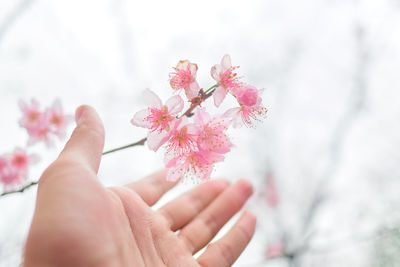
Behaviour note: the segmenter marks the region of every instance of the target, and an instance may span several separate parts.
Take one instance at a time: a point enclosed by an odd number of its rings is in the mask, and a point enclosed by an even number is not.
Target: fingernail
[[[81,106],[77,108],[75,114],[75,120],[76,124],[79,124],[85,109],[85,106]]]

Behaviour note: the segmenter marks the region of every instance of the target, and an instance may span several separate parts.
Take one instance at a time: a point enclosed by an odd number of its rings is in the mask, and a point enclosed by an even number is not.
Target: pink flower
[[[36,127],[27,129],[28,134],[29,136],[28,145],[32,145],[38,142],[42,141],[47,145],[45,146],[50,147],[53,145],[53,141],[50,135],[51,134],[51,130],[49,122],[48,113],[42,113],[40,117],[40,121]]]
[[[31,99],[31,101],[30,105],[21,100],[19,101],[19,105],[21,110],[23,114],[23,116],[19,121],[20,126],[27,129],[28,131],[37,128],[41,121],[42,113],[40,110],[40,106],[38,102],[34,99]]]
[[[201,108],[196,111],[195,123],[188,123],[187,118],[183,118],[177,123],[169,141],[166,156],[166,166],[169,170],[167,176],[167,180],[174,181],[181,179],[186,175],[191,175],[203,180],[208,180],[212,172],[214,164],[225,159],[222,154],[229,152],[232,144],[225,133],[230,123],[229,119],[219,116],[211,117],[205,110],[205,108]]]
[[[28,155],[23,149],[16,148],[12,154],[0,156],[0,182],[7,188],[12,188],[23,183],[23,182],[27,180],[28,168],[30,164],[34,163],[37,159],[35,155]]]
[[[0,181],[4,186],[7,189],[15,187],[17,185],[19,185],[25,181],[27,177],[25,172],[19,172],[17,168],[14,168],[8,164],[3,170],[0,174]]]
[[[279,200],[278,194],[273,174],[271,174],[271,173],[267,175],[266,180],[266,190],[265,195],[268,206],[272,207],[273,208],[277,207]]]
[[[7,167],[8,163],[7,159],[5,158],[7,157],[1,156],[0,157],[0,177],[2,172],[6,167]]]
[[[217,162],[225,160],[221,154],[207,151],[200,150],[202,151],[193,151],[189,153],[176,157],[172,159],[167,162],[166,167],[169,168],[166,179],[169,181],[176,181],[190,174],[202,180],[207,180],[209,179],[213,169],[213,165]]]
[[[234,70],[239,67],[232,67],[230,55],[225,55],[222,59],[220,64],[215,64],[211,69],[211,75],[213,79],[217,81],[218,86],[213,94],[215,106],[219,107],[229,91],[235,93],[237,89],[241,88],[241,83]]]
[[[277,241],[271,244],[267,247],[266,254],[267,258],[276,258],[282,256],[284,252],[284,243],[281,241]]]
[[[66,115],[63,112],[62,104],[61,104],[60,100],[56,99],[53,104],[51,108],[46,109],[45,113],[47,113],[46,116],[49,121],[49,125],[50,131],[56,135],[61,139],[65,138],[67,125],[72,121],[72,116]]]
[[[256,95],[255,92],[256,88],[252,86],[247,86],[237,91],[237,96],[240,106],[241,107],[232,108],[226,111],[224,115],[231,118],[233,122],[233,126],[237,127],[243,124],[249,127],[253,126],[254,121],[261,121],[261,118],[265,117],[267,112],[267,108],[262,105],[262,98],[259,96],[262,90],[258,90],[258,92]],[[257,96],[257,101],[253,105],[255,96]]]
[[[226,134],[226,132],[230,123],[229,119],[222,116],[211,117],[209,113],[206,112],[205,108],[199,108],[196,113],[195,119],[195,123],[199,129],[199,134],[197,142],[200,149],[207,151],[223,154],[227,153],[233,145]]]
[[[183,99],[178,95],[169,98],[164,105],[162,103],[159,97],[152,91],[147,89],[144,93],[145,102],[149,107],[136,113],[130,122],[136,126],[150,129],[147,138],[147,142],[148,146],[151,150],[155,151],[169,139],[171,130],[175,123],[177,114],[183,110]]]
[[[196,80],[196,74],[198,69],[197,65],[187,60],[182,60],[178,62],[178,63],[174,70],[176,71],[170,74],[170,84],[173,89],[178,90],[184,89],[186,95],[189,100],[197,96],[200,88]]]
[[[180,118],[175,124],[174,128],[171,132],[170,138],[168,144],[167,153],[171,153],[174,155],[182,155],[186,153],[197,150],[197,139],[199,135],[199,131],[195,124],[189,122],[187,117]]]
[[[257,103],[258,97],[258,89],[253,86],[248,86],[238,91],[236,96],[238,101],[241,105],[250,106],[248,107],[253,106]]]
[[[25,171],[27,170],[30,159],[29,157],[24,150],[20,149],[17,148],[11,156],[11,165],[20,171]]]
[[[49,148],[53,143],[51,138],[51,134],[55,134],[60,138],[64,138],[67,124],[71,121],[71,116],[63,114],[62,107],[60,101],[56,100],[51,108],[48,108],[44,113],[40,109],[39,104],[36,100],[32,99],[30,105],[20,100],[19,105],[23,115],[19,122],[20,126],[26,129],[29,136],[28,145],[31,145],[35,143],[40,141],[44,141]]]

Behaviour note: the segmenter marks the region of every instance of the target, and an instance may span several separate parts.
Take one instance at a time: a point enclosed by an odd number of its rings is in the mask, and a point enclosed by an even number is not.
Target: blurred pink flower
[[[24,150],[18,148],[17,147],[11,156],[11,164],[12,166],[20,171],[26,171],[28,167],[29,161],[30,161],[29,157]]]
[[[53,104],[50,108],[46,109],[45,113],[47,113],[46,116],[49,121],[49,125],[50,131],[54,133],[56,135],[61,139],[65,138],[66,133],[66,129],[68,125],[72,120],[72,116],[64,114],[61,102],[59,99],[56,99]]]
[[[262,98],[259,96],[262,90],[258,90],[258,91],[257,98],[256,102],[253,104],[256,95],[254,90],[257,90],[254,86],[247,86],[241,89],[237,92],[240,107],[232,108],[226,111],[224,115],[231,118],[233,123],[234,128],[244,124],[249,127],[253,126],[254,121],[261,121],[262,118],[266,116],[267,108],[262,105]]]
[[[0,177],[2,172],[7,166],[8,162],[6,157],[4,156],[0,156]]]
[[[266,257],[269,258],[276,258],[282,256],[284,252],[284,245],[283,241],[276,241],[268,246],[266,250]]]
[[[176,115],[182,111],[184,103],[182,99],[178,94],[168,99],[164,106],[158,96],[151,90],[147,89],[144,93],[144,97],[145,103],[150,107],[136,112],[131,121],[132,124],[139,127],[147,128],[150,130],[147,137],[147,142],[148,146],[151,150],[155,151],[169,139],[171,130],[176,120]]]
[[[226,132],[230,123],[229,119],[222,116],[217,116],[211,117],[209,113],[203,108],[199,108],[196,112],[194,121],[196,125],[199,129],[198,143],[199,149],[217,153],[224,154],[230,151],[230,149],[233,145],[230,140],[226,134]]]
[[[30,104],[26,103],[22,100],[21,99],[18,103],[20,108],[23,114],[23,116],[19,121],[20,126],[28,130],[28,131],[33,130],[37,128],[41,122],[42,113],[40,110],[40,106],[38,102],[34,99],[31,99],[31,100]]]
[[[173,89],[178,90],[184,89],[186,95],[189,100],[197,96],[200,88],[196,80],[196,76],[198,68],[197,64],[191,63],[187,60],[182,60],[178,62],[178,63],[174,70],[176,71],[170,74],[170,84]]]
[[[61,103],[58,99],[55,101],[52,107],[47,109],[43,112],[40,109],[39,103],[34,99],[32,99],[30,105],[21,100],[19,101],[19,105],[22,112],[22,117],[19,122],[20,126],[26,129],[29,136],[28,145],[32,145],[40,141],[44,141],[49,148],[53,143],[51,138],[51,134],[57,135],[60,139],[65,137],[66,128],[68,123],[72,121],[72,117],[63,113]]]
[[[275,181],[274,177],[272,173],[269,173],[266,178],[266,190],[265,195],[268,206],[274,208],[278,205],[279,201],[278,193],[276,188]]]
[[[34,155],[29,155],[22,149],[16,148],[12,154],[8,154],[0,156],[0,181],[4,186],[6,188],[12,188],[21,184],[27,180],[28,169],[29,165],[37,161],[37,157]]]
[[[6,189],[13,188],[14,186],[22,184],[26,179],[27,178],[26,173],[27,172],[19,172],[17,168],[15,168],[9,164],[7,164],[0,174],[0,181]]]
[[[218,86],[213,94],[214,100],[214,104],[218,107],[220,106],[229,91],[235,94],[237,90],[241,87],[241,83],[237,74],[233,72],[238,66],[232,68],[231,59],[229,55],[225,55],[222,59],[220,64],[214,65],[211,69],[211,75],[214,80],[216,80]]]
[[[53,141],[50,136],[51,132],[48,116],[50,114],[46,113],[41,113],[40,117],[40,121],[36,127],[27,129],[27,130],[29,137],[28,141],[28,145],[32,145],[38,142],[42,141],[47,145],[45,146],[50,147],[53,145]]]

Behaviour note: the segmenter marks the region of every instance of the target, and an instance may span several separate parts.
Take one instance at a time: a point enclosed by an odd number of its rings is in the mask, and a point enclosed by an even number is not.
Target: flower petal
[[[169,169],[167,174],[166,179],[168,181],[174,182],[178,180],[183,178],[185,174],[186,170],[186,168],[185,164],[183,164]]]
[[[198,68],[197,64],[193,63],[190,63],[189,68],[190,72],[193,77],[196,77],[196,75]]]
[[[167,106],[168,110],[168,111],[171,115],[175,115],[182,111],[184,104],[184,102],[180,95],[175,95],[167,100],[165,104]]]
[[[186,125],[187,134],[192,135],[198,135],[199,131],[199,128],[195,125],[197,124],[191,123],[190,123]]]
[[[196,112],[194,120],[196,124],[201,125],[203,125],[207,123],[211,120],[211,118],[210,114],[206,111],[204,107],[200,108],[198,108]]]
[[[143,92],[143,96],[145,104],[150,107],[154,108],[161,109],[162,105],[162,101],[161,100],[154,92],[149,89],[147,89]]]
[[[149,133],[147,137],[147,142],[149,149],[154,150],[152,151],[157,151],[161,145],[162,146],[165,142],[167,142],[169,138],[169,133],[165,131],[160,132],[157,131],[149,132]]]
[[[186,70],[188,68],[189,60],[180,60],[177,64],[176,69],[181,70]]]
[[[229,55],[227,54],[225,55],[224,55],[221,61],[222,70],[224,71],[232,67],[231,59]]]
[[[219,107],[223,101],[227,94],[227,92],[225,88],[221,86],[217,87],[217,88],[213,94],[214,99],[214,103],[216,107]]]
[[[189,86],[189,88],[185,90],[185,93],[187,97],[189,100],[193,98],[198,96],[198,95],[200,88],[197,82],[198,81],[196,81],[192,82]]]
[[[221,65],[218,64],[214,65],[211,69],[211,74],[212,78],[218,82],[220,79],[220,73],[222,72],[222,68]]]
[[[147,117],[151,114],[150,109],[143,109],[145,110],[141,110],[135,113],[133,118],[131,119],[131,123],[136,126],[146,128],[150,128],[152,125],[150,121],[146,120]]]

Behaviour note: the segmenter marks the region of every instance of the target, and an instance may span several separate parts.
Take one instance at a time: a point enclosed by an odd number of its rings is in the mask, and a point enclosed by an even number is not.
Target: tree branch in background
[[[9,15],[5,17],[5,18],[0,25],[0,43],[4,38],[4,37],[11,28],[18,20],[31,5],[34,1],[35,0],[22,0],[10,13]]]

